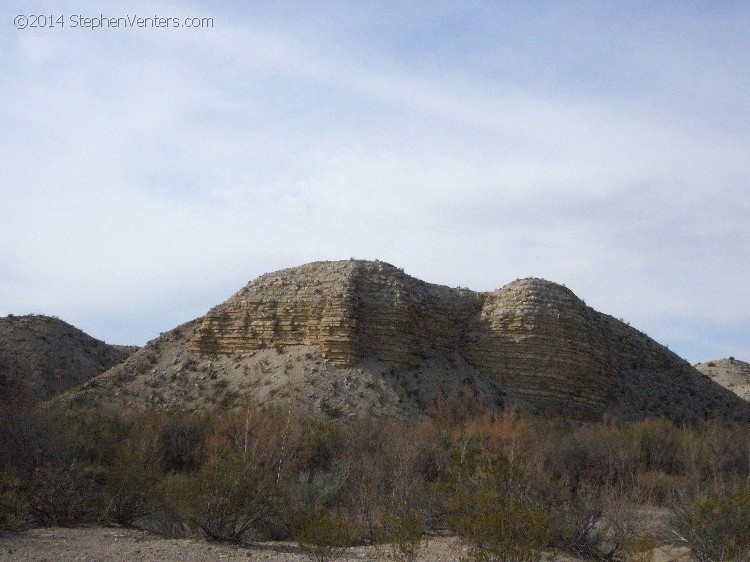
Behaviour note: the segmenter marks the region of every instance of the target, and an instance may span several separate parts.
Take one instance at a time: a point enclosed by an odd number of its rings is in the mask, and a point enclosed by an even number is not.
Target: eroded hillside
[[[9,316],[0,318],[0,394],[7,397],[10,393],[28,392],[41,399],[46,399],[79,385],[107,370],[135,351],[137,347],[109,345],[88,335],[82,331],[57,318],[39,315]]]
[[[350,261],[318,262],[261,276],[202,317],[164,334],[119,366],[88,384],[75,399],[147,404],[152,407],[182,407],[231,406],[246,398],[256,402],[293,403],[336,416],[349,415],[366,410],[397,415],[430,410],[452,401],[495,410],[505,407],[578,419],[665,417],[680,421],[714,418],[750,420],[750,406],[649,337],[613,318],[592,309],[565,287],[542,279],[519,279],[490,294],[422,282],[383,262]]]

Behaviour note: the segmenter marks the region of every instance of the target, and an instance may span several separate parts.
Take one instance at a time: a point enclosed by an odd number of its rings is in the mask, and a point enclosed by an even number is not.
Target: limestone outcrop
[[[461,348],[467,322],[480,310],[482,296],[470,291],[433,285],[410,277],[391,265],[381,262],[319,262],[262,276],[249,284],[226,302],[210,310],[189,347],[197,353],[235,354],[253,352],[263,348],[297,345],[313,345],[319,347],[322,356],[335,365],[350,367],[373,356],[395,370],[407,370],[417,367],[428,357],[444,357]]]
[[[283,350],[296,346],[313,347],[330,365],[347,370],[375,361],[393,374],[416,372],[424,379],[430,375],[429,365],[463,364],[462,377],[468,368],[475,380],[482,380],[503,394],[502,400],[491,401],[536,412],[579,419],[598,419],[608,416],[630,419],[656,415],[683,421],[716,417],[732,420],[750,420],[749,406],[693,368],[678,356],[640,332],[611,317],[591,309],[570,290],[555,283],[535,278],[516,280],[491,294],[430,284],[413,278],[387,263],[352,260],[336,262],[318,262],[261,276],[223,303],[207,312],[186,344],[189,352],[201,357],[216,356],[246,357],[267,349]]]
[[[719,359],[697,364],[696,369],[745,400],[750,402],[750,363],[729,356],[729,358]]]

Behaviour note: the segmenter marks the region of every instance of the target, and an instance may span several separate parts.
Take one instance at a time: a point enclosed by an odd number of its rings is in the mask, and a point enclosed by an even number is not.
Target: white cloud
[[[0,227],[0,313],[49,312],[96,327],[107,340],[141,341],[210,307],[262,272],[318,259],[361,257],[388,260],[427,280],[490,291],[519,276],[538,275],[564,282],[598,309],[628,318],[657,337],[676,337],[692,360],[722,348],[716,341],[702,346],[695,335],[702,323],[727,324],[725,356],[747,336],[750,227],[746,226],[749,136],[735,124],[749,121],[743,79],[735,76],[748,65],[737,53],[737,33],[703,56],[704,38],[647,30],[609,20],[599,31],[585,8],[568,24],[587,30],[583,35],[568,34],[550,18],[539,19],[516,4],[503,21],[444,7],[422,14],[411,11],[396,25],[384,15],[347,10],[337,22],[328,8],[311,20],[265,6],[243,16],[229,8],[185,10],[163,3],[160,13],[214,16],[215,29],[190,32],[158,30],[15,32],[3,41],[0,123],[6,134],[0,139],[0,203],[5,217]],[[700,28],[702,19],[688,13],[674,27]],[[624,92],[613,91],[618,71],[623,76]],[[530,35],[502,27],[513,22]],[[515,52],[524,65],[504,58]],[[727,107],[740,112],[728,122]]]

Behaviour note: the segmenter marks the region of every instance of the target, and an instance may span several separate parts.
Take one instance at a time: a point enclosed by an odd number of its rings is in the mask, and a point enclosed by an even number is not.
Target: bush
[[[13,531],[23,529],[30,521],[29,506],[27,496],[20,480],[15,474],[8,472],[0,473],[0,531]]]
[[[660,471],[649,471],[639,475],[638,481],[636,486],[637,490],[636,496],[641,503],[660,505],[669,505],[683,490],[687,488],[689,483],[687,477],[682,475],[674,475],[666,474]]]
[[[187,519],[188,511],[187,498],[194,486],[194,476],[178,473],[165,474],[155,491],[154,507],[148,518],[144,519],[142,526],[163,536],[171,538],[187,538],[195,536],[195,529],[190,526]]]
[[[455,490],[446,507],[451,526],[459,536],[471,545],[469,553],[474,560],[491,562],[530,562],[543,559],[540,551],[550,544],[552,521],[549,511],[534,492],[532,485],[525,477],[521,466],[503,455],[488,456],[475,449],[457,455],[454,459],[451,484]]]
[[[669,474],[678,474],[683,466],[682,446],[680,432],[671,422],[663,419],[648,419],[632,424],[629,431],[642,471],[659,471]]]
[[[196,415],[180,414],[175,413],[157,421],[161,429],[158,437],[159,451],[165,471],[189,472],[198,470],[205,459],[205,443],[207,436],[207,419]]]
[[[86,466],[74,461],[69,464],[58,462],[38,466],[34,471],[29,486],[29,501],[31,514],[36,522],[44,526],[72,526],[100,521],[103,515],[103,488],[106,481],[106,475],[102,470]]]
[[[693,558],[700,562],[747,561],[750,557],[750,484],[742,483],[722,491],[710,494],[698,494],[675,507],[672,522],[679,541],[689,547]]]
[[[301,550],[314,562],[328,562],[340,558],[348,547],[353,546],[358,540],[361,530],[353,519],[342,514],[328,510],[317,513],[312,510],[304,514],[300,514],[294,524],[294,536]]]
[[[555,546],[568,553],[585,558],[598,558],[602,553],[602,545],[607,534],[608,526],[605,517],[605,508],[601,499],[592,490],[582,490],[577,496],[566,498],[558,504],[554,510],[554,536],[553,541]]]
[[[109,519],[125,526],[132,525],[136,520],[151,514],[157,508],[157,489],[163,475],[160,468],[160,458],[157,452],[155,439],[147,434],[145,435],[132,435],[115,454],[109,469],[106,489],[107,501],[107,515]]]
[[[549,514],[544,510],[513,498],[500,501],[492,497],[485,498],[479,497],[475,512],[470,516],[462,517],[455,521],[456,532],[473,546],[468,551],[474,560],[492,562],[530,562],[543,559],[540,550],[547,545],[548,529],[551,522]]]
[[[307,471],[303,471],[298,474],[297,480],[291,488],[290,507],[293,513],[303,513],[311,509],[320,509],[333,507],[339,498],[346,483],[346,473],[342,470],[330,472],[321,472],[311,473]]]
[[[391,559],[400,562],[413,562],[417,560],[419,553],[425,545],[425,517],[421,511],[407,506],[394,506],[387,510],[384,516],[379,538],[382,543],[387,545]]]
[[[257,530],[260,525],[269,521],[278,510],[278,505],[283,497],[283,491],[276,481],[274,472],[268,468],[254,463],[242,455],[236,454],[222,459],[209,460],[197,475],[184,479],[181,492],[185,518],[203,532],[209,539],[221,541],[241,542],[251,530]]]

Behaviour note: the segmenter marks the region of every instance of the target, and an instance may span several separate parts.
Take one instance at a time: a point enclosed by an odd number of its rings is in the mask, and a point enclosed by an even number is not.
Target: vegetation
[[[62,410],[25,403],[0,405],[0,528],[10,531],[36,525],[76,525],[97,522],[139,527],[177,536],[203,536],[211,540],[239,542],[260,539],[295,540],[313,560],[333,560],[352,544],[379,544],[382,553],[394,560],[415,561],[430,532],[451,532],[461,538],[472,560],[516,562],[539,560],[542,552],[563,552],[589,559],[642,560],[656,544],[669,540],[689,547],[697,562],[748,560],[750,545],[750,427],[713,424],[679,427],[662,420],[616,423],[583,424],[537,419],[512,413],[469,416],[459,408],[445,408],[436,416],[406,422],[365,416],[347,421],[317,419],[300,412],[247,406],[210,414]],[[664,529],[647,529],[638,524],[638,506],[667,507],[674,516]]]
[[[700,562],[720,562],[732,560],[750,560],[750,482],[741,482],[724,489],[706,493],[701,491],[688,498],[676,507],[673,519],[676,534],[680,540],[690,547],[693,557]]]

